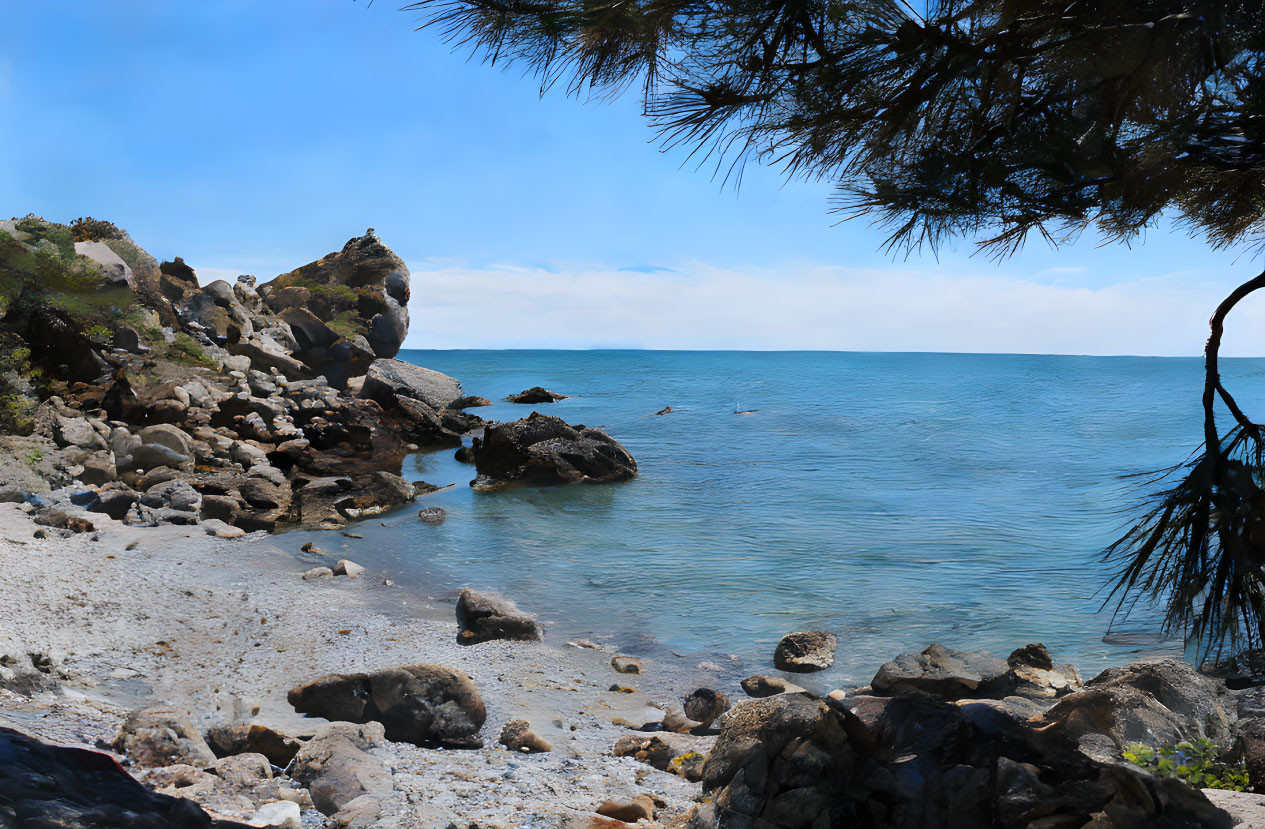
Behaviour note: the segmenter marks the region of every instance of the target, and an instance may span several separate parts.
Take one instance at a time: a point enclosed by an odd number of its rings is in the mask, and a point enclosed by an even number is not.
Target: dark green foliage
[[[1198,643],[1201,659],[1220,655],[1227,644],[1233,650],[1258,648],[1265,644],[1265,480],[1265,440],[1261,426],[1248,419],[1219,378],[1218,360],[1225,319],[1239,301],[1265,285],[1264,273],[1238,287],[1218,306],[1210,321],[1211,333],[1205,350],[1204,441],[1203,450],[1185,464],[1163,472],[1153,484],[1176,477],[1176,482],[1154,495],[1140,520],[1107,550],[1106,557],[1118,570],[1107,601],[1117,600],[1117,613],[1127,613],[1140,598],[1149,597],[1167,604],[1166,627],[1172,632],[1181,633]],[[1215,424],[1218,401],[1229,411],[1236,425],[1224,436]]]
[[[835,181],[842,213],[875,215],[891,229],[890,245],[906,248],[960,234],[979,237],[998,254],[1013,251],[1033,230],[1054,242],[1073,237],[1091,224],[1109,237],[1129,241],[1167,209],[1217,246],[1262,237],[1265,198],[1265,5],[1256,0],[1153,0],[1117,3],[1058,0],[932,0],[918,7],[896,0],[741,0],[720,4],[667,0],[597,3],[586,0],[422,0],[405,7],[422,11],[446,38],[495,62],[518,63],[541,78],[543,89],[562,82],[574,93],[614,94],[639,85],[649,117],[667,144],[683,144],[731,175],[750,159],[781,166],[793,175]]]
[[[116,240],[125,238],[124,232],[111,222],[103,220],[98,220],[91,217],[83,217],[73,220],[69,225],[75,241],[93,241]]]
[[[31,418],[38,403],[35,392],[39,373],[30,366],[30,350],[22,339],[14,334],[0,330],[0,432],[24,434],[28,432],[32,426]]]
[[[1154,748],[1141,743],[1127,744],[1122,754],[1124,759],[1161,777],[1175,777],[1195,788],[1222,789],[1236,791],[1246,791],[1250,781],[1243,763],[1225,763],[1220,758],[1224,752],[1212,742],[1203,738],[1198,738],[1172,746],[1167,744]]]

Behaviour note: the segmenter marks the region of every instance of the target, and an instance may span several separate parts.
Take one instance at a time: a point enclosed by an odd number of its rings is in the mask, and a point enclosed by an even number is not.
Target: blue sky
[[[1091,238],[1053,253],[1039,242],[1001,266],[971,254],[967,241],[940,253],[896,261],[879,250],[883,233],[860,220],[838,226],[828,211],[829,186],[785,181],[775,172],[751,167],[737,193],[685,162],[683,151],[661,152],[634,99],[586,104],[555,93],[539,98],[535,81],[456,55],[394,5],[350,0],[235,0],[196,2],[43,0],[6,7],[0,50],[0,214],[112,218],[158,257],[183,256],[206,279],[245,272],[267,278],[319,257],[371,225],[413,268],[413,325],[408,344],[420,347],[716,347],[1195,354],[1201,349],[1208,314],[1222,295],[1260,269],[1259,257],[1243,250],[1218,253],[1167,228],[1155,229],[1140,246],[1099,248]],[[1265,303],[1249,301],[1233,322],[1226,349],[1233,354],[1265,354]]]

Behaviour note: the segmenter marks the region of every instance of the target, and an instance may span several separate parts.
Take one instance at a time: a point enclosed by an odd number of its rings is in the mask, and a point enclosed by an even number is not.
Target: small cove
[[[441,526],[423,524],[410,509],[358,525],[345,553],[440,601],[465,585],[499,590],[542,617],[556,636],[594,638],[626,652],[654,655],[675,652],[739,673],[768,669],[773,647],[782,634],[807,627],[831,630],[840,637],[836,667],[816,680],[841,685],[865,684],[883,660],[934,642],[999,654],[1037,640],[1087,675],[1138,655],[1180,650],[1160,638],[1156,613],[1143,608],[1112,629],[1098,592],[1107,575],[1100,550],[1116,537],[1140,495],[1124,477],[1181,462],[1199,441],[1201,364],[1197,359],[798,352],[406,351],[399,358],[456,376],[468,392],[496,400],[536,384],[575,397],[553,404],[519,406],[502,402],[474,411],[487,419],[512,419],[536,410],[605,429],[637,457],[641,475],[627,484],[473,491],[466,485],[475,473],[446,450],[415,455],[405,463],[404,477],[455,487],[423,497],[418,506],[442,506],[449,515]],[[1265,407],[1264,360],[1226,360],[1222,375],[1249,412]]]

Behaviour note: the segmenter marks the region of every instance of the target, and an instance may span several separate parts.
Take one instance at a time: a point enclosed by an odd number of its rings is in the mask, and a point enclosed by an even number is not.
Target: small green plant
[[[86,327],[84,333],[91,338],[100,341],[109,341],[113,336],[113,332],[109,327],[99,324],[93,324]]]
[[[183,332],[176,335],[169,347],[169,352],[173,359],[188,364],[207,366],[213,366],[214,362],[206,356],[201,345],[190,336]]]
[[[27,464],[33,467],[38,465],[43,459],[43,452],[38,448],[34,448],[25,458]]]
[[[1236,791],[1245,791],[1249,783],[1248,775],[1242,763],[1228,763],[1220,761],[1221,749],[1211,741],[1203,738],[1197,738],[1191,741],[1153,748],[1142,743],[1127,744],[1122,754],[1126,760],[1161,777],[1175,777],[1196,788],[1222,789]]]

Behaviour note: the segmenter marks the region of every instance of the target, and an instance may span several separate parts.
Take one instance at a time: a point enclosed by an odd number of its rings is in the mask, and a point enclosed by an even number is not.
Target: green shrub
[[[176,335],[168,350],[168,354],[173,360],[187,364],[212,367],[215,363],[207,357],[201,345],[189,335],[183,332]]]
[[[1153,748],[1141,743],[1128,744],[1122,754],[1124,759],[1161,777],[1175,777],[1193,787],[1245,791],[1249,784],[1248,774],[1242,763],[1226,763],[1221,761],[1222,751],[1211,740],[1197,738],[1193,741]]]
[[[70,224],[70,228],[74,241],[98,241],[122,239],[125,235],[121,229],[111,222],[103,220],[98,220],[91,217],[83,217],[73,220]]]

